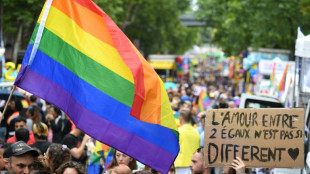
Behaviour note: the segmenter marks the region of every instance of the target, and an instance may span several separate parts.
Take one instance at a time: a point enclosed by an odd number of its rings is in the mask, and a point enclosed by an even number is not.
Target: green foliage
[[[26,24],[30,24],[34,22],[37,18],[40,12],[44,2],[40,0],[19,0],[15,1],[7,0],[2,0],[2,4],[4,8],[3,16],[4,22],[4,26],[5,24],[4,30],[8,32],[14,32],[19,24],[24,21]]]
[[[44,3],[44,1],[40,0],[18,0],[14,1],[8,0],[1,0],[1,4],[3,7],[3,29],[6,40],[15,40],[15,36],[19,27],[23,27],[23,31],[22,43],[25,48],[26,46],[29,41],[31,34]]]
[[[178,53],[183,53],[192,46],[192,44],[197,42],[199,30],[183,26],[180,22],[179,15],[189,9],[190,4],[190,0],[155,0],[157,1],[143,0],[93,0],[97,5],[107,13],[132,41],[138,39],[140,43],[140,50],[146,54],[159,52],[175,54]],[[13,39],[6,39],[7,40],[14,40],[17,30],[22,23],[24,26],[22,49],[26,49],[27,44],[31,36],[34,25],[36,22],[44,2],[41,0],[2,0],[4,7],[4,24],[5,22],[4,30],[5,36],[9,38],[11,35]]]
[[[154,1],[144,0],[118,0],[114,1],[104,0],[97,0],[96,2],[116,23],[125,33],[130,40],[139,40],[140,50],[146,55],[159,52],[164,53],[179,54],[183,53],[192,46],[192,44],[196,43],[199,31],[198,29],[188,28],[182,25],[179,19],[179,15],[189,9],[190,4],[190,0],[158,0]]]
[[[197,41],[198,29],[188,28],[184,26],[180,23],[179,16],[184,10],[188,9],[191,2],[183,0],[160,0],[152,1],[144,0],[140,7],[139,12],[135,21],[129,27],[124,30],[127,35],[131,40],[136,39],[140,40],[140,48],[145,54],[161,52],[161,53],[180,54],[184,53],[188,49]]]
[[[297,28],[299,25],[304,33],[309,33],[310,29],[310,5],[308,0],[298,0],[284,1],[276,0],[272,1],[268,0],[198,0],[199,9],[196,14],[200,18],[207,18],[207,25],[208,25],[216,30],[214,34],[213,42],[223,49],[228,55],[231,54],[238,55],[244,48],[251,47],[257,48],[262,47],[267,48],[288,49],[293,52],[295,47],[295,42],[297,35]]]

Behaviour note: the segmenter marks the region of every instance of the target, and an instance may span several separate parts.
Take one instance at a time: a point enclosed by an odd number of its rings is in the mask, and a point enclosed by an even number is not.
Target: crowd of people
[[[86,173],[90,156],[87,147],[87,142],[91,141],[91,138],[75,126],[68,116],[58,108],[40,99],[31,94],[26,100],[22,100],[15,98],[10,101],[6,112],[2,116],[0,132],[0,139],[1,143],[0,154],[0,170],[9,173],[38,173],[79,174]],[[204,157],[203,147],[204,145],[204,128],[205,110],[199,110],[198,102],[201,91],[207,91],[206,95],[211,99],[208,108],[235,108],[238,104],[238,98],[237,89],[224,80],[218,87],[215,78],[207,78],[192,84],[179,82],[176,88],[167,88],[167,92],[171,103],[179,133],[180,152],[174,163],[169,170],[169,174],[186,174],[219,173],[217,172],[230,173],[236,172],[239,174],[245,173],[245,167],[240,158],[235,159],[230,168],[221,168],[218,172],[216,169],[205,166],[203,161]],[[108,164],[105,163],[104,155],[101,160],[101,169],[99,173],[114,174],[125,174],[136,173],[151,174],[160,173],[153,169],[140,163],[131,157],[117,150],[114,150],[112,161]]]
[[[8,104],[7,110],[2,114],[1,112],[0,145],[0,167],[1,173],[49,173],[82,174],[86,173],[87,153],[86,142],[91,138],[87,135],[85,135],[82,131],[75,127],[73,123],[67,115],[66,115],[57,107],[39,99],[36,96],[32,95],[23,100],[14,97]],[[2,104],[2,112],[5,106],[6,105]],[[43,101],[45,105],[43,106]]]
[[[196,80],[196,82],[191,84],[187,83],[179,83],[173,88],[171,87],[167,89],[168,94],[174,113],[174,117],[178,126],[180,150],[179,154],[174,163],[177,174],[201,174],[203,173],[208,174],[219,173],[230,174],[234,173],[241,174],[250,173],[250,171],[246,169],[242,160],[238,156],[229,167],[219,168],[221,167],[210,167],[204,166],[204,149],[203,151],[204,143],[204,130],[206,114],[207,109],[237,108],[239,104],[239,91],[238,86],[232,84],[228,79],[212,77],[200,78]]]

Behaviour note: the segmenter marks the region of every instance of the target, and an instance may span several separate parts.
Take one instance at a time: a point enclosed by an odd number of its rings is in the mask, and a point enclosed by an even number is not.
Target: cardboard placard
[[[271,168],[304,168],[304,108],[299,108],[287,109],[285,108],[256,109],[250,108],[248,109],[215,109],[207,111],[205,126],[205,136],[204,149],[205,157],[204,161],[206,166],[231,166],[232,160],[237,157],[241,158],[248,168],[254,167]]]

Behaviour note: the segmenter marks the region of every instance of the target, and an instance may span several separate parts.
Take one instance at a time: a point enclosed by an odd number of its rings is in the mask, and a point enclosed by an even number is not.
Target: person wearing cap
[[[38,122],[33,124],[33,131],[35,139],[36,142],[33,144],[29,146],[33,147],[38,148],[42,154],[46,153],[46,152],[48,148],[51,144],[52,143],[47,141],[48,133],[48,128],[46,124],[42,122]]]
[[[4,151],[4,165],[6,169],[8,174],[16,174],[20,173],[29,174],[33,170],[34,158],[38,156],[40,154],[35,150],[33,149],[23,141],[19,141],[15,143],[14,143]]]

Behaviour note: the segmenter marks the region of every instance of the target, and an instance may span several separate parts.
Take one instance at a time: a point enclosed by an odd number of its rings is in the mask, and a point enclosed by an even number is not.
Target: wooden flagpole
[[[4,115],[6,112],[7,108],[12,96],[14,91],[15,91],[16,87],[17,86],[13,85],[13,88],[11,92],[7,101],[6,102],[3,112],[0,117],[0,124],[2,120],[4,116]]]

